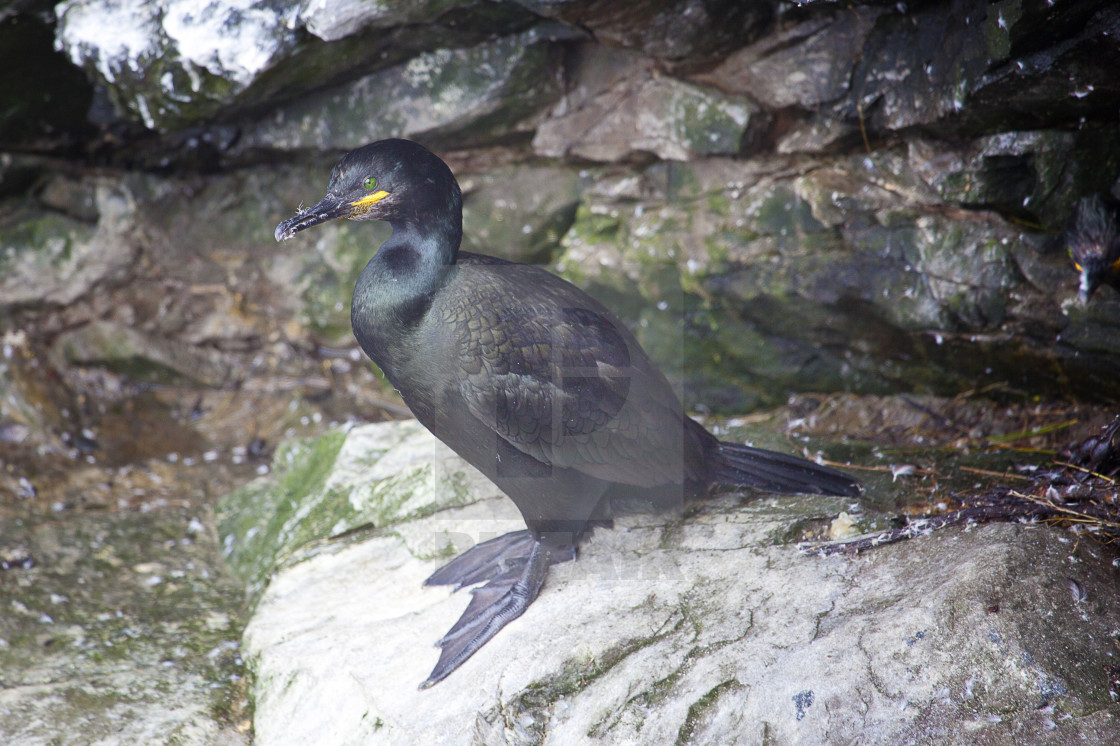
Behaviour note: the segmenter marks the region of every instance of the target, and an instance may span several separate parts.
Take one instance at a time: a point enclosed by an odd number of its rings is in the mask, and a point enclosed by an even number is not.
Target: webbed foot
[[[523,613],[538,595],[551,564],[574,558],[574,547],[551,547],[539,540],[528,531],[510,533],[477,545],[453,560],[426,580],[425,585],[455,585],[456,589],[486,580],[486,585],[472,590],[471,602],[453,627],[437,644],[442,648],[439,660],[430,675],[420,688],[428,688],[442,680],[490,640],[500,629]]]

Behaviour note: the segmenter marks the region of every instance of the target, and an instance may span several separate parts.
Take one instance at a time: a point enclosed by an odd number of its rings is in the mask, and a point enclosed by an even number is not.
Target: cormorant
[[[1064,238],[1069,253],[1080,274],[1079,299],[1084,306],[1101,284],[1108,284],[1120,292],[1120,206],[1098,194],[1080,199],[1067,225]]]
[[[591,524],[609,523],[612,498],[639,499],[654,507],[667,507],[685,498],[706,496],[714,485],[748,486],[767,491],[855,496],[861,493],[860,482],[846,474],[793,456],[720,441],[684,413],[674,390],[627,329],[606,308],[573,285],[540,268],[461,251],[462,205],[460,187],[446,163],[416,142],[390,138],[348,152],[334,169],[324,199],[275,228],[278,242],[330,219],[385,220],[393,233],[370,260],[356,283],[350,314],[355,337],[425,427],[504,490],[520,510],[528,528],[476,545],[433,574],[425,583],[461,587],[482,582],[460,619],[440,642],[441,657],[422,688],[442,680],[531,604],[538,594],[551,564],[574,558],[576,543]]]

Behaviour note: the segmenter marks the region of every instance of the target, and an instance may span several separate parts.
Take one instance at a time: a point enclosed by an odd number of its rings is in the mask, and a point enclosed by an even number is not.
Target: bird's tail
[[[819,465],[798,457],[742,445],[719,442],[719,460],[715,472],[715,481],[728,486],[743,485],[767,491],[786,493],[808,493],[841,496],[858,496],[862,491],[862,485],[858,480],[840,471]]]

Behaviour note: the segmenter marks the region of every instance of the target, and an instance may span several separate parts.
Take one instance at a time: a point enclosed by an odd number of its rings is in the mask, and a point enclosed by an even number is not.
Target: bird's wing
[[[499,275],[492,270],[470,280],[471,295],[444,309],[444,320],[457,332],[459,356],[458,381],[461,394],[472,415],[515,448],[552,467],[570,467],[606,480],[644,486],[679,483],[682,477],[682,421],[679,402],[668,383],[629,334],[609,312],[581,292],[541,270],[521,265],[506,265],[511,268]]]

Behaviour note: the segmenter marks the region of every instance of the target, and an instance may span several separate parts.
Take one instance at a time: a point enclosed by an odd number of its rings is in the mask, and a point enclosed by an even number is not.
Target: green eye
[[[364,181],[363,185],[366,191],[371,191],[376,188],[377,184],[377,179],[371,176],[367,176]]]

